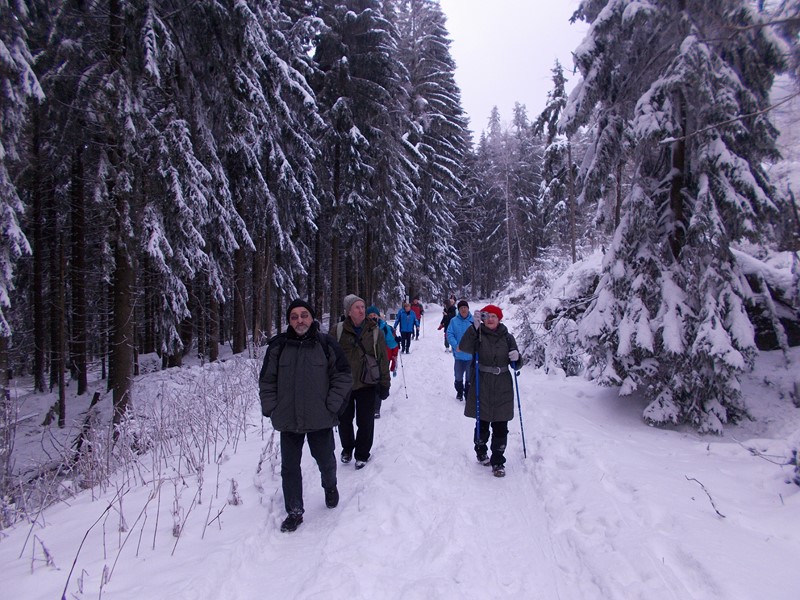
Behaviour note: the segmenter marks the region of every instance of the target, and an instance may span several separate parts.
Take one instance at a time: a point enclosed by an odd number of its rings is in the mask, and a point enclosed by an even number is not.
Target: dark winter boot
[[[289,513],[285,520],[282,523],[280,528],[282,532],[294,532],[303,521],[302,513]]]
[[[496,477],[503,477],[505,476],[505,472],[504,465],[497,465],[497,464],[492,466],[493,475]]]
[[[327,508],[331,509],[336,507],[339,502],[339,495],[338,490],[336,486],[331,488],[325,489],[325,501]]]
[[[457,392],[456,399],[459,400],[463,400],[464,396],[464,385],[462,381],[455,381],[454,384],[455,388]]]

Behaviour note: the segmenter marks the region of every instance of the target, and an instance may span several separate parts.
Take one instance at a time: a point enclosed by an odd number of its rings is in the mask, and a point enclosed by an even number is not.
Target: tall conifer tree
[[[600,181],[615,170],[624,137],[630,135],[635,145],[633,184],[623,203],[621,220],[606,258],[597,296],[579,328],[594,357],[592,372],[602,383],[620,384],[623,395],[639,388],[651,400],[643,416],[652,423],[691,422],[704,431],[719,432],[725,422],[735,421],[745,413],[737,380],[754,355],[753,331],[745,311],[743,278],[732,257],[730,244],[743,236],[757,236],[766,215],[773,211],[772,189],[760,162],[775,155],[775,130],[764,113],[774,75],[784,67],[776,42],[759,25],[763,19],[746,0],[682,1],[667,0],[651,2],[585,0],[574,15],[590,24],[587,39],[575,57],[583,79],[571,97],[564,117],[568,134],[595,117],[598,123],[585,182]]]

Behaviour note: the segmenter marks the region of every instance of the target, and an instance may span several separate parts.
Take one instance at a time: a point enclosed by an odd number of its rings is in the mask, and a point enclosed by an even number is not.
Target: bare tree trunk
[[[192,282],[193,294],[196,294],[198,310],[196,322],[197,330],[197,354],[201,361],[205,360],[207,349],[208,321],[207,314],[208,313],[205,295],[205,289],[200,284],[199,277]]]
[[[333,330],[334,325],[338,322],[342,309],[342,304],[343,296],[340,289],[340,243],[339,232],[332,227],[331,230],[331,259],[330,270],[331,278],[329,330]],[[333,192],[334,204],[331,222],[336,223],[336,214],[341,197],[341,149],[339,144],[337,143],[334,149]]]
[[[376,295],[375,258],[382,254],[376,246],[373,233],[371,229],[367,227],[366,244],[366,251],[363,253],[364,257],[364,281],[363,296],[369,306],[375,301]]]
[[[141,262],[141,275],[143,300],[142,301],[143,306],[142,338],[141,353],[148,354],[156,352],[156,331],[155,316],[156,312],[155,307],[155,288],[153,272],[148,258],[144,257]]]
[[[87,390],[87,321],[85,249],[85,204],[82,151],[80,147],[76,149],[73,163],[71,197],[71,263],[70,274],[72,308],[71,363],[71,370],[77,381],[77,396],[83,395]]]
[[[273,298],[277,297],[277,293],[274,289],[274,279],[275,257],[273,253],[273,247],[271,243],[271,236],[266,235],[265,244],[265,264],[266,268],[264,277],[265,277],[264,321],[265,325],[265,332],[267,339],[271,338],[273,334],[272,316],[273,312]]]
[[[245,299],[246,293],[245,273],[246,269],[246,252],[242,247],[234,251],[233,309],[233,319],[232,352],[236,354],[242,353],[246,348],[247,343],[246,326],[246,303]]]
[[[121,239],[124,234],[122,227],[118,224],[113,281],[113,307],[112,340],[110,368],[110,380],[113,391],[114,423],[118,424],[126,412],[131,399],[133,375],[134,317],[134,299],[135,267],[126,240]],[[119,199],[117,202],[119,214],[124,214],[123,200]]]
[[[51,391],[57,386],[59,379],[58,375],[59,363],[59,344],[60,336],[58,310],[60,296],[63,292],[59,279],[60,266],[59,261],[61,236],[54,193],[52,189],[48,189],[47,193],[49,199],[47,228],[49,240],[49,285],[50,295],[49,304],[50,364],[49,391]]]
[[[329,328],[331,331],[337,322],[342,311],[342,294],[340,290],[340,274],[339,263],[340,259],[339,238],[338,233],[332,233],[331,250],[331,298],[330,303],[331,305],[329,323]]]
[[[262,334],[261,327],[263,316],[263,301],[265,289],[264,280],[264,271],[265,245],[264,236],[260,236],[256,242],[256,249],[253,256],[252,289],[252,305],[251,318],[252,340],[254,347],[259,347],[261,343],[261,338]]]
[[[318,228],[315,237],[314,285],[313,292],[313,304],[315,311],[321,322],[324,309],[323,259],[321,234]]]
[[[33,107],[33,142],[34,180],[32,188],[33,218],[33,280],[32,284],[34,328],[34,362],[33,369],[34,391],[45,392],[46,348],[45,340],[46,335],[44,297],[45,251],[43,192],[43,179],[40,149],[40,120],[39,107]]]
[[[213,362],[219,359],[220,327],[220,308],[219,303],[214,292],[212,290],[209,294],[209,348],[208,346],[209,360]]]
[[[102,282],[100,286],[100,291],[101,297],[100,304],[102,311],[100,318],[101,325],[99,337],[101,362],[101,379],[111,379],[107,369],[107,363],[109,360],[108,334],[109,330],[109,309],[108,302],[110,295],[107,283]]]
[[[58,340],[57,364],[58,372],[57,380],[58,386],[58,428],[64,428],[66,420],[66,386],[65,377],[67,356],[66,329],[65,283],[66,273],[66,265],[65,242],[60,240],[58,260],[59,266],[58,273],[57,314],[56,318],[57,322]]]
[[[116,217],[114,247],[113,293],[112,308],[113,312],[110,336],[111,342],[109,368],[109,381],[113,391],[113,423],[119,425],[132,400],[133,367],[134,359],[134,303],[135,267],[132,240],[127,237],[128,220],[131,209],[127,199],[127,192],[115,188],[112,183],[109,187],[110,197],[115,198]],[[118,69],[123,55],[123,41],[124,22],[120,0],[109,0],[108,10],[109,22],[109,48],[111,69]],[[121,162],[112,145],[109,155],[113,167],[118,166]],[[112,140],[116,132],[108,132]]]

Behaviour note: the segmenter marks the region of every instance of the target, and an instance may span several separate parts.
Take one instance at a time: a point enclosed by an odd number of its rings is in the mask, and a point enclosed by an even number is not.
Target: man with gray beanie
[[[282,486],[287,517],[281,524],[281,531],[294,531],[303,521],[304,510],[301,465],[302,447],[307,436],[310,451],[320,471],[326,506],[334,509],[340,498],[337,487],[335,448],[333,429],[339,422],[339,415],[345,404],[352,385],[350,365],[340,346],[333,337],[319,332],[313,309],[306,301],[298,299],[289,304],[286,314],[288,325],[286,332],[276,335],[269,341],[259,379],[259,391],[263,415],[271,419],[274,429],[280,432]]]
[[[339,342],[349,362],[352,374],[352,390],[349,403],[341,416],[339,427],[339,434],[342,447],[341,458],[342,463],[349,463],[355,455],[355,469],[362,469],[369,459],[374,437],[374,420],[376,396],[382,400],[388,398],[390,386],[390,374],[385,339],[376,322],[366,319],[366,306],[363,299],[353,293],[345,297],[343,302],[346,318],[343,322],[338,323],[331,332]],[[379,373],[371,373],[370,364],[374,365],[376,361]],[[356,434],[353,425],[354,418],[358,429]]]

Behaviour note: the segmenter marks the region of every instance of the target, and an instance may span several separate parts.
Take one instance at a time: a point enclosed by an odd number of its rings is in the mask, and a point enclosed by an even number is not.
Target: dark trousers
[[[352,452],[356,461],[365,461],[369,459],[374,437],[374,421],[376,390],[375,386],[367,386],[352,392],[348,405],[340,419],[339,434],[343,452]],[[354,431],[353,421],[355,417],[357,428],[357,435]]]
[[[487,445],[490,435],[489,429],[491,424],[492,433],[491,446],[492,453],[490,459],[491,465],[501,465],[505,464],[504,452],[507,444],[508,428],[508,421],[503,421],[491,422],[480,420],[479,436],[475,441],[474,449],[478,457],[487,453]]]
[[[410,345],[413,332],[407,332],[401,331],[401,351],[406,353],[410,350]]]
[[[280,432],[282,490],[284,495],[285,506],[287,513],[304,513],[301,462],[302,452],[304,440],[307,435],[310,452],[318,466],[321,476],[322,487],[328,489],[337,486],[336,469],[336,462],[333,429],[331,428],[306,433]]]

